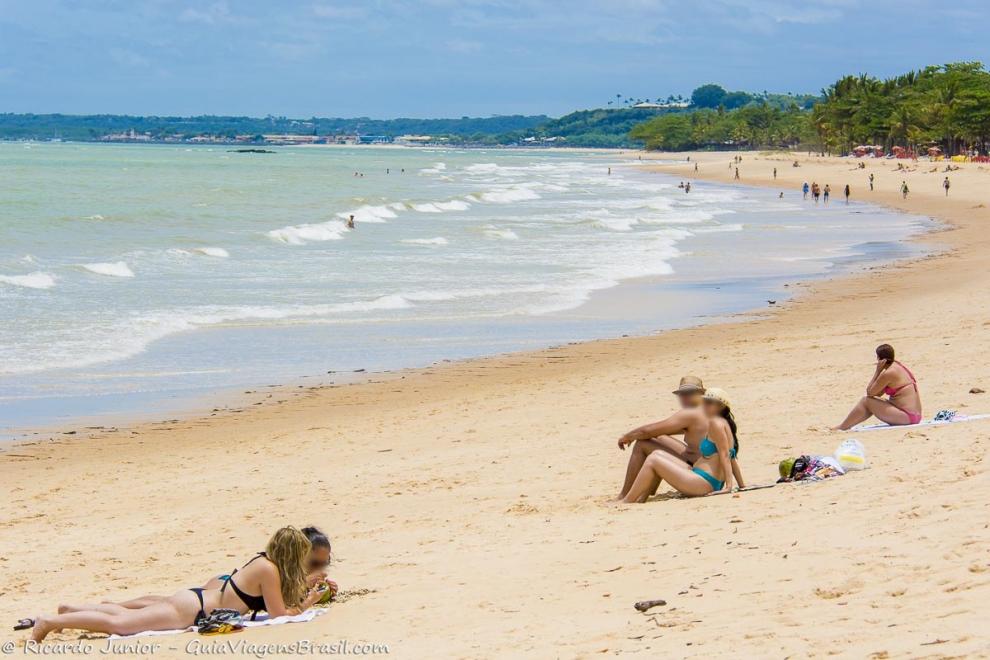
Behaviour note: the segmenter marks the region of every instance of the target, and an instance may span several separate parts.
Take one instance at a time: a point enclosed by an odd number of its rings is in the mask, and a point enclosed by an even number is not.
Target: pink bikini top
[[[895,396],[901,391],[910,386],[914,386],[917,390],[917,382],[911,371],[901,363],[895,360],[894,363],[902,367],[907,373],[911,381],[899,387],[895,388],[888,386],[884,387],[884,394],[885,394],[891,397]]]

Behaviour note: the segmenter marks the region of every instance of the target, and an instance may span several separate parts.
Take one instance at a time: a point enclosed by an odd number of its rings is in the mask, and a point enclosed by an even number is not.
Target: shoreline
[[[837,648],[856,655],[924,653],[935,638],[941,654],[985,653],[977,631],[988,590],[987,529],[971,525],[990,495],[982,457],[990,448],[990,427],[980,422],[936,428],[891,430],[865,439],[873,469],[826,483],[763,490],[727,498],[662,501],[627,508],[609,503],[628,456],[615,450],[614,437],[673,408],[668,392],[681,374],[695,373],[729,391],[737,405],[743,442],[740,462],[750,484],[772,480],[778,459],[796,453],[830,453],[841,437],[823,430],[851,406],[869,375],[872,346],[890,340],[920,378],[926,417],[944,407],[987,413],[990,401],[966,390],[987,383],[990,305],[985,299],[987,252],[985,192],[990,173],[972,164],[953,174],[953,197],[944,202],[935,172],[909,172],[912,197],[900,204],[885,163],[870,164],[883,174],[876,203],[937,218],[948,227],[923,235],[946,245],[939,254],[801,285],[795,299],[764,314],[647,336],[597,341],[433,366],[345,387],[300,391],[283,402],[205,418],[146,424],[102,436],[16,443],[16,451],[0,451],[0,470],[10,511],[0,552],[12,581],[0,609],[9,620],[55,605],[70,584],[81,599],[168,588],[249,556],[276,524],[314,522],[330,530],[339,562],[330,572],[344,589],[372,589],[301,629],[273,628],[248,632],[258,643],[324,637],[387,642],[402,657],[423,657],[440,642],[454,658],[497,654],[590,656],[618,652],[741,653],[764,656]],[[793,157],[744,153],[741,183],[789,188],[809,174],[852,178],[852,160],[799,158],[803,167],[788,172]],[[653,165],[680,176],[723,181],[732,153],[694,154],[703,170],[695,176],[692,164]],[[236,508],[203,527],[202,506],[218,497],[229,503],[260,497],[268,506]],[[633,601],[664,597],[669,603],[659,621],[632,612]],[[75,558],[59,572],[49,571],[49,555]],[[435,617],[437,600],[464,604]],[[44,552],[14,539],[45,538]],[[765,181],[776,162],[779,183]],[[114,479],[96,479],[115,466]]]
[[[905,262],[925,256],[916,254],[870,254],[865,252],[846,257],[816,257],[814,261],[829,262],[828,267],[820,272],[734,276],[724,281],[717,276],[710,281],[718,283],[726,302],[710,309],[685,312],[674,321],[640,320],[636,325],[653,327],[623,328],[621,335],[608,330],[622,306],[666,303],[677,304],[676,296],[697,288],[709,290],[710,283],[683,275],[679,266],[672,281],[671,275],[643,276],[623,279],[614,286],[591,291],[587,300],[577,307],[543,316],[530,323],[573,323],[576,319],[601,316],[604,324],[598,337],[518,338],[519,347],[503,350],[493,345],[490,352],[468,351],[469,355],[448,354],[413,363],[388,365],[362,364],[360,368],[311,373],[276,374],[225,386],[207,385],[80,395],[26,397],[11,400],[51,402],[47,405],[79,410],[61,418],[43,419],[31,425],[12,423],[0,428],[0,445],[48,436],[99,435],[102,431],[123,429],[177,419],[187,420],[211,417],[223,412],[243,412],[247,407],[294,395],[298,389],[310,390],[351,385],[372,379],[406,375],[443,364],[525,355],[566,345],[648,336],[749,317],[768,311],[758,293],[749,288],[765,289],[784,306],[799,290],[813,283],[853,275],[865,269]],[[922,224],[923,217],[906,214],[917,221],[908,234],[889,243],[893,246],[924,244],[926,236],[945,230],[940,225]],[[229,331],[229,328],[208,326],[184,331],[179,334],[200,336],[186,341],[201,344],[219,341],[203,338]],[[103,400],[105,411],[83,412],[83,400],[93,397]],[[902,213],[870,203],[859,213]],[[692,256],[691,237],[679,258]],[[277,326],[258,326],[258,332],[279,332]],[[845,250],[854,250],[870,244],[864,242],[845,245]],[[772,204],[772,200],[753,196],[752,202]],[[744,190],[759,190],[757,186],[738,186]],[[250,324],[238,330],[255,332]],[[636,169],[651,169],[644,163]]]

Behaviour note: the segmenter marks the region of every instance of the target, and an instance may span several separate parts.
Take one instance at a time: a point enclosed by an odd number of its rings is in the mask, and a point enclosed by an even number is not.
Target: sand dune
[[[843,417],[871,375],[873,346],[888,340],[919,378],[927,415],[939,408],[990,413],[990,394],[968,394],[972,386],[990,390],[990,231],[990,170],[970,165],[952,175],[952,197],[942,197],[940,172],[893,173],[891,163],[871,163],[880,190],[867,198],[864,173],[846,160],[807,158],[744,154],[741,183],[777,186],[793,199],[803,179],[831,183],[837,204],[846,180],[854,184],[854,197],[941,218],[952,228],[926,238],[944,254],[799,288],[797,300],[720,325],[460,363],[381,377],[359,386],[284,389],[247,395],[242,409],[198,418],[21,443],[0,451],[0,486],[6,506],[0,525],[0,622],[54,609],[57,603],[182,588],[244,562],[280,524],[318,523],[332,533],[337,559],[332,574],[344,590],[366,590],[310,624],[248,631],[251,642],[348,639],[389,644],[392,657],[595,657],[629,653],[648,657],[773,656],[930,657],[990,655],[984,606],[990,593],[990,481],[987,474],[990,422],[863,434],[873,468],[826,483],[782,486],[728,497],[681,500],[664,493],[644,506],[613,505],[627,455],[616,450],[615,439],[631,426],[665,415],[675,402],[668,392],[683,373],[696,373],[731,392],[739,414],[742,468],[749,483],[773,482],[779,458],[801,452],[830,453],[843,437],[823,430]],[[684,177],[728,177],[730,154],[694,154],[700,165],[656,166]],[[646,615],[632,609],[636,600],[666,599]],[[188,634],[157,657],[181,656]],[[895,191],[902,177],[914,191],[906,202]]]

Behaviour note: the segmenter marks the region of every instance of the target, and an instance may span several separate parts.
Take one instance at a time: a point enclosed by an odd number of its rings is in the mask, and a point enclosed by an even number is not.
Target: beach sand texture
[[[990,168],[963,164],[947,200],[928,162],[903,175],[890,161],[872,162],[864,173],[847,160],[793,156],[744,153],[740,183],[777,186],[793,200],[804,180],[831,183],[835,205],[848,181],[854,197],[940,218],[952,228],[924,239],[946,248],[941,255],[800,287],[797,299],[725,324],[451,364],[385,376],[352,387],[261,389],[239,411],[105,432],[91,429],[0,450],[0,488],[4,503],[0,537],[0,620],[5,625],[66,602],[172,592],[238,566],[260,548],[278,525],[316,523],[331,533],[336,560],[331,573],[345,592],[364,590],[312,623],[247,631],[238,638],[260,643],[344,639],[389,644],[390,657],[597,657],[632,653],[648,657],[824,657],[990,657],[986,604],[990,591],[990,421],[863,434],[872,468],[831,481],[689,500],[662,495],[642,507],[613,504],[628,455],[615,447],[620,433],[673,411],[671,391],[681,374],[694,373],[733,396],[740,428],[740,464],[750,485],[775,481],[777,460],[800,453],[831,453],[844,436],[824,430],[839,422],[863,390],[873,368],[873,347],[889,341],[919,380],[927,417],[940,408],[990,413],[990,394],[969,394],[972,387],[990,390]],[[694,154],[692,164],[651,166],[686,178],[730,178],[732,153]],[[172,638],[158,657],[181,657],[192,635]],[[668,604],[641,615],[634,602],[662,598]],[[913,191],[905,202],[896,190],[903,178]],[[867,193],[866,175],[876,172],[878,192]],[[7,628],[0,639],[23,639]],[[78,639],[73,631],[49,639]]]

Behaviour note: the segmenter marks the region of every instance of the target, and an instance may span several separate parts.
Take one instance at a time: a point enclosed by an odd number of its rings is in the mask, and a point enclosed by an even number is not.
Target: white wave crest
[[[82,268],[95,274],[106,276],[125,278],[131,278],[136,276],[126,262],[122,261],[112,262],[83,264]]]
[[[194,251],[207,256],[222,258],[228,258],[230,255],[226,249],[218,247],[201,247],[199,248],[194,248]]]
[[[449,242],[445,237],[436,237],[435,238],[423,239],[407,239],[400,241],[403,243],[417,245],[423,245],[440,246],[447,245]]]
[[[489,227],[483,230],[485,236],[495,239],[510,240],[518,240],[519,236],[511,229],[507,229],[494,227]]]
[[[411,208],[417,212],[426,213],[441,213],[449,211],[462,211],[470,209],[471,205],[465,201],[456,199],[445,202],[432,202],[417,204],[411,204]]]
[[[48,273],[38,271],[29,274],[21,275],[0,275],[0,283],[16,286],[35,289],[48,289],[53,288],[56,284],[56,278],[52,275]]]
[[[393,218],[397,217],[396,210],[400,210],[404,209],[404,205],[400,204],[392,204],[388,205],[363,205],[350,211],[336,213],[337,217],[347,220],[351,214],[354,216],[356,222],[377,223],[384,223]]]
[[[538,193],[530,188],[520,187],[514,187],[480,193],[476,195],[477,200],[485,202],[505,204],[523,201],[535,200],[541,197]]]
[[[267,232],[266,235],[271,239],[291,245],[301,245],[311,242],[318,242],[342,239],[347,230],[346,225],[342,222],[336,220],[317,224],[305,224],[285,227]]]

